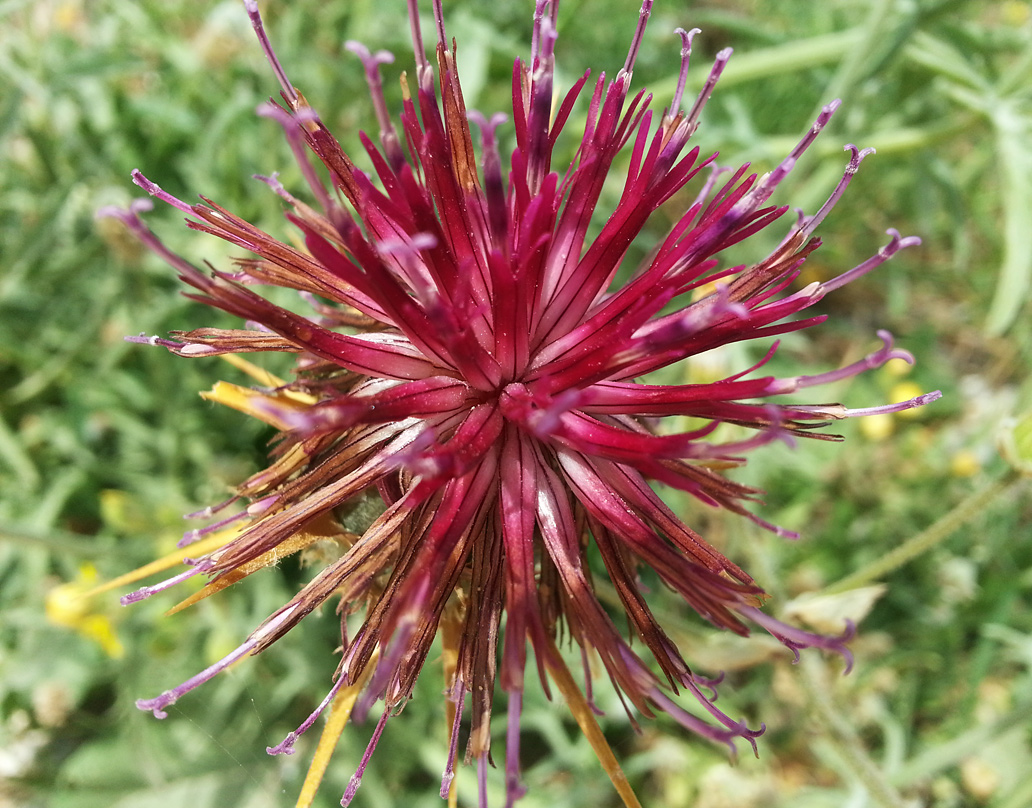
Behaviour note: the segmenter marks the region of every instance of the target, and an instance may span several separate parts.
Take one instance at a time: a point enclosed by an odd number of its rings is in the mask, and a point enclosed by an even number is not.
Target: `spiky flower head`
[[[596,655],[630,711],[647,716],[663,710],[693,732],[730,746],[762,734],[715,707],[714,683],[695,674],[651,611],[637,574],[645,566],[713,626],[742,634],[759,625],[794,651],[814,645],[850,656],[843,637],[822,637],[781,623],[762,610],[764,592],[750,576],[685,524],[652,489],[659,482],[768,526],[746,508],[760,493],[721,474],[757,445],[806,437],[835,438],[817,430],[840,418],[912,408],[938,397],[938,393],[868,410],[797,402],[803,391],[908,356],[882,331],[883,347],[854,364],[828,372],[779,379],[762,371],[778,344],[755,366],[709,384],[650,384],[654,372],[720,346],[807,329],[825,318],[799,315],[837,288],[866,274],[918,239],[897,234],[874,256],[829,281],[796,288],[801,266],[820,241],[812,235],[870,151],[850,146],[846,173],[824,206],[783,226],[779,247],[751,265],[727,265],[721,253],[761,230],[779,225],[788,209],[768,200],[838,107],[829,103],[794,150],[769,174],[727,169],[688,144],[731,51],[721,51],[697,100],[681,105],[694,31],[682,31],[681,77],[671,107],[657,115],[644,90],[631,94],[632,72],[653,0],[644,0],[625,65],[614,77],[584,75],[565,93],[553,85],[558,0],[537,0],[529,59],[514,63],[511,114],[487,118],[466,108],[439,0],[433,0],[436,58],[426,56],[417,1],[408,0],[416,72],[402,76],[403,105],[397,126],[382,93],[380,68],[394,57],[348,42],[365,67],[379,128],[379,142],[360,136],[374,175],[359,170],[288,78],[265,33],[255,0],[244,0],[259,41],[281,85],[281,99],[258,110],[281,124],[309,187],[296,198],[273,177],[258,177],[279,195],[299,239],[285,243],[203,197],[200,204],[181,202],[135,171],[137,185],[188,215],[187,225],[248,251],[232,271],[199,269],[166,248],[132,210],[115,212],[194,289],[190,296],[247,321],[241,330],[203,328],[145,340],[186,358],[270,351],[296,355],[295,375],[285,382],[236,359],[262,382],[254,389],[220,383],[208,396],[260,418],[280,431],[272,463],[237,487],[234,498],[203,514],[245,503],[238,513],[183,537],[193,556],[183,574],[124,598],[129,603],[197,574],[210,580],[193,601],[322,540],[336,542],[340,554],[228,656],[183,684],[137,705],[161,718],[170,704],[238,659],[267,648],[322,604],[335,599],[341,623],[342,653],[330,691],[313,715],[270,752],[286,752],[334,700],[364,715],[382,701],[372,739],[342,802],[348,804],[389,717],[402,711],[436,635],[443,643],[451,743],[441,796],[450,793],[464,710],[470,713],[465,759],[477,762],[483,805],[496,683],[508,698],[507,804],[519,796],[519,727],[529,650],[543,687],[560,689],[628,804],[636,804],[592,717],[589,659]],[[658,208],[691,188],[695,197],[638,267],[627,267],[628,249]],[[614,160],[629,149],[622,193],[595,237],[588,234]],[[337,519],[342,507],[372,491],[383,510],[360,534],[346,531]],[[553,151],[578,102],[584,107],[585,125],[571,165],[553,166]],[[599,601],[592,581],[606,576],[623,606],[636,649]],[[561,635],[572,640],[584,659],[587,695],[574,684],[556,644]],[[274,303],[257,290],[263,285],[293,288],[310,307],[304,315]],[[668,425],[687,420],[699,426],[683,433]],[[599,555],[604,569],[589,569],[588,553]]]

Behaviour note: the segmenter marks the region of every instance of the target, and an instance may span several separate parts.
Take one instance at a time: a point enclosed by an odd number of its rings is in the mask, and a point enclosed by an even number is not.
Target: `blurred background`
[[[810,651],[798,666],[774,643],[718,636],[655,591],[655,609],[699,673],[727,672],[721,704],[728,713],[768,724],[758,758],[737,762],[665,720],[646,722],[636,735],[604,680],[596,687],[603,728],[645,806],[698,807],[1032,806],[1032,497],[1029,484],[1032,389],[1032,8],[1019,0],[657,0],[634,78],[661,108],[672,97],[680,59],[675,27],[698,27],[690,91],[699,87],[718,49],[736,50],[695,137],[704,154],[719,149],[723,164],[773,168],[833,97],[845,103],[774,200],[813,212],[834,187],[845,165],[844,143],[877,148],[819,233],[826,244],[806,265],[811,280],[832,276],[875,253],[891,226],[924,242],[821,303],[830,321],[785,341],[775,369],[783,374],[817,373],[855,360],[877,347],[876,329],[887,328],[919,359],[915,368],[889,366],[819,394],[858,408],[941,388],[943,399],[916,412],[844,423],[845,443],[763,448],[735,478],[769,491],[761,516],[804,535],[790,543],[733,516],[671,497],[682,516],[775,594],[774,613],[821,628],[860,616],[854,673],[841,677],[841,662]],[[315,740],[305,737],[293,758],[265,756],[323,698],[335,666],[336,620],[314,615],[286,639],[180,701],[162,723],[133,707],[223,656],[312,574],[288,563],[174,617],[163,617],[175,594],[122,609],[114,593],[83,599],[82,592],[169,551],[188,525],[180,515],[224,499],[226,490],[262,464],[268,433],[257,423],[197,397],[217,379],[244,379],[219,359],[184,360],[122,338],[231,322],[180,297],[174,274],[95,210],[141,195],[128,178],[135,167],[184,200],[203,194],[276,234],[285,234],[278,199],[250,176],[280,171],[288,189],[299,182],[277,124],[255,117],[254,107],[278,91],[239,3],[196,0],[0,0],[0,806],[150,808],[293,805]],[[350,152],[358,151],[358,130],[376,128],[360,65],[340,44],[351,38],[398,55],[384,75],[394,105],[398,73],[412,64],[403,0],[264,0],[263,14],[286,71]],[[415,698],[389,726],[354,806],[435,806],[446,745],[439,667],[431,655]],[[617,806],[617,797],[566,709],[554,709],[531,683],[524,721],[525,806]],[[531,0],[444,0],[449,33],[456,37],[467,104],[488,114],[508,108],[512,60],[529,52]],[[567,87],[587,67],[613,75],[622,65],[638,11],[632,0],[562,0],[558,48],[560,83]],[[147,219],[166,243],[192,259],[224,266],[230,250],[182,228],[180,213],[158,208]],[[336,806],[372,729],[347,729],[316,805]],[[690,365],[693,378],[739,370],[763,355],[759,345]],[[472,769],[459,772],[460,805],[475,805]],[[623,178],[616,170],[599,210],[618,196]],[[492,804],[501,802],[503,771],[491,772]],[[755,261],[765,245],[751,238],[740,258]],[[567,124],[569,151],[585,112]]]

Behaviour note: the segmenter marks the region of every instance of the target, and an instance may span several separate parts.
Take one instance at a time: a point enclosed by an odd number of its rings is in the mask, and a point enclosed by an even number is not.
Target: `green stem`
[[[985,510],[988,506],[1021,479],[1017,472],[1010,471],[999,480],[974,493],[928,528],[866,566],[821,590],[819,594],[833,594],[857,588],[878,581],[891,572],[918,557],[947,538],[963,525]]]
[[[842,60],[843,54],[852,51],[862,39],[863,31],[860,27],[840,32],[831,33],[735,55],[731,59],[720,80],[720,87],[724,89],[781,74],[793,73]],[[655,84],[650,88],[657,102],[667,101],[672,98],[677,81],[675,77]],[[698,90],[703,86],[711,68],[710,63],[691,68],[688,75],[688,88]]]
[[[803,676],[806,681],[808,699],[812,708],[811,715],[819,721],[825,731],[823,735],[839,754],[842,762],[862,785],[874,802],[883,808],[905,808],[906,803],[869,755],[852,725],[842,717],[842,711],[834,704],[830,694],[832,690],[827,681],[824,664],[819,657],[807,653],[801,663]]]
[[[97,550],[90,541],[91,537],[56,531],[49,531],[42,533],[6,528],[0,531],[0,544],[8,543],[34,549],[44,549],[55,553],[68,554],[84,557],[89,557],[97,554]]]
[[[1027,726],[1032,717],[1032,700],[1025,700],[999,719],[973,728],[950,740],[928,749],[907,762],[890,777],[893,783],[903,786],[925,780],[983,749],[987,745],[1015,727]]]
[[[834,75],[821,94],[821,100],[810,116],[816,118],[820,113],[823,105],[828,99],[849,97],[861,79],[869,70],[870,62],[878,62],[884,54],[884,43],[894,40],[891,30],[893,22],[901,15],[892,13],[895,5],[894,0],[879,0],[872,4],[871,10],[860,29],[863,33],[853,46],[843,52],[839,63]]]
[[[993,804],[993,808],[1027,808],[1032,802],[1032,775],[1028,775],[1010,792],[1001,800]]]
[[[16,473],[27,489],[31,489],[37,486],[41,479],[39,472],[29,455],[25,450],[17,433],[0,416],[0,460]]]
[[[859,144],[876,147],[878,155],[904,154],[932,147],[982,126],[983,120],[972,115],[964,115],[957,121],[946,125],[925,127],[907,127],[859,134],[856,139]],[[773,135],[759,141],[764,151],[775,155],[789,151],[798,141],[798,137],[787,135]],[[841,144],[830,140],[823,142],[819,139],[812,148],[819,158],[839,157],[843,150]]]

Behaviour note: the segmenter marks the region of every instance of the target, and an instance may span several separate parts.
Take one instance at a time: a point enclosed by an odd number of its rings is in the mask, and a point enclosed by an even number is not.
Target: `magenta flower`
[[[563,693],[628,805],[637,804],[591,717],[589,658],[596,655],[632,713],[667,712],[691,731],[733,748],[739,738],[754,748],[763,726],[753,729],[715,706],[715,683],[695,674],[650,610],[636,577],[643,565],[714,626],[742,634],[759,625],[794,651],[816,645],[851,658],[843,637],[822,637],[779,622],[761,609],[765,594],[753,579],[680,520],[651,487],[656,481],[775,529],[746,509],[761,493],[717,473],[759,445],[801,437],[838,438],[815,430],[841,418],[913,408],[940,397],[937,392],[894,405],[860,409],[785,401],[807,388],[847,378],[896,358],[913,359],[881,331],[882,347],[859,362],[828,372],[779,379],[761,372],[778,344],[755,366],[711,384],[653,384],[649,374],[718,346],[810,328],[824,316],[797,316],[839,287],[864,275],[918,240],[895,232],[881,252],[828,282],[794,288],[802,264],[820,244],[813,234],[870,151],[853,147],[842,180],[823,208],[785,224],[779,247],[750,266],[727,266],[721,251],[780,221],[789,208],[769,204],[770,197],[839,106],[828,105],[796,148],[768,175],[726,169],[687,145],[731,51],[721,51],[699,98],[681,108],[694,31],[682,31],[680,82],[669,110],[654,114],[644,89],[631,96],[632,71],[653,1],[644,0],[625,65],[614,78],[584,76],[553,102],[557,0],[537,0],[530,57],[514,64],[511,119],[466,111],[440,4],[435,0],[436,66],[425,55],[416,0],[409,0],[416,69],[396,128],[381,90],[380,66],[393,57],[348,43],[364,64],[379,124],[379,143],[361,135],[376,176],[358,170],[285,74],[265,34],[255,0],[244,3],[282,89],[282,101],[258,109],[281,124],[309,185],[307,202],[290,194],[274,177],[259,177],[279,195],[305,246],[278,240],[207,199],[191,206],[135,172],[137,185],[188,215],[187,225],[247,250],[234,272],[198,269],[164,247],[132,210],[116,213],[195,290],[189,296],[246,320],[243,330],[202,328],[167,339],[135,337],[188,357],[277,350],[297,355],[294,378],[283,382],[244,363],[263,383],[255,390],[220,383],[209,396],[270,423],[281,432],[270,466],[239,485],[234,498],[203,513],[208,516],[238,501],[249,503],[238,514],[184,536],[194,555],[184,573],[122,599],[133,602],[199,573],[210,578],[201,598],[318,541],[335,540],[341,553],[230,655],[177,687],[137,705],[161,718],[170,704],[238,659],[265,649],[331,598],[341,616],[342,654],[331,690],[314,714],[269,753],[286,753],[332,702],[365,715],[383,701],[368,749],[343,798],[348,804],[386,724],[407,702],[436,635],[443,641],[452,737],[441,793],[450,794],[464,710],[470,713],[465,759],[477,762],[483,806],[496,681],[509,700],[505,760],[508,806],[520,795],[519,726],[529,649],[544,689],[552,683]],[[656,209],[689,187],[696,197],[637,268],[626,267],[627,250]],[[621,196],[594,239],[588,229],[616,156],[627,147],[630,156]],[[383,511],[360,535],[347,532],[334,517],[340,507],[371,491],[383,501]],[[586,103],[586,122],[571,166],[552,166],[553,150],[579,99]],[[638,644],[633,646],[595,595],[592,579],[606,575],[618,595]],[[575,686],[555,643],[562,633],[573,640],[584,658],[586,697]],[[255,289],[263,284],[296,289],[311,308],[304,315],[272,303]],[[679,433],[667,426],[669,416],[689,416],[697,428]],[[589,570],[590,544],[606,568]],[[325,186],[310,157],[323,165],[331,184]],[[506,170],[501,147],[515,136]]]

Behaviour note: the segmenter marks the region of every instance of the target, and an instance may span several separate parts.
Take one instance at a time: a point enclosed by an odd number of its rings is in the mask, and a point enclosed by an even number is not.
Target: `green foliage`
[[[672,498],[702,532],[748,566],[781,603],[866,569],[949,513],[962,515],[906,565],[877,576],[888,588],[859,630],[856,672],[844,680],[812,654],[799,669],[763,642],[712,636],[654,595],[657,609],[704,673],[728,670],[732,713],[769,723],[760,758],[729,766],[717,751],[662,723],[636,735],[604,681],[596,683],[605,731],[646,805],[753,806],[973,805],[1018,808],[1032,800],[1029,727],[1032,656],[1030,497],[998,454],[997,430],[1007,421],[1016,456],[1028,462],[1028,414],[1030,404],[1032,233],[1032,15],[1028,2],[977,0],[789,0],[692,3],[658,0],[634,81],[654,90],[658,107],[672,96],[679,61],[675,26],[700,27],[691,81],[697,88],[714,52],[730,43],[737,50],[697,134],[700,146],[766,169],[782,157],[822,104],[840,95],[846,103],[779,199],[813,210],[841,175],[844,142],[878,148],[824,227],[814,269],[849,267],[877,249],[888,226],[923,236],[924,246],[825,301],[829,321],[813,338],[787,340],[777,362],[785,373],[831,368],[871,350],[875,328],[890,328],[920,362],[905,380],[884,371],[827,393],[855,407],[882,403],[903,380],[946,396],[918,416],[870,428],[848,423],[844,447],[813,443],[758,453],[738,478],[769,490],[764,517],[805,534],[795,545],[761,534],[742,521]],[[133,709],[133,700],[176,684],[225,653],[308,576],[290,562],[184,613],[164,619],[165,596],[122,611],[111,594],[95,598],[90,609],[116,632],[126,655],[114,659],[95,638],[47,620],[47,594],[95,568],[109,579],[164,553],[184,528],[178,515],[216,501],[262,459],[268,434],[246,418],[198,399],[217,378],[242,379],[218,359],[180,360],[121,338],[213,324],[213,314],[181,298],[174,275],[93,211],[138,196],[127,177],[137,167],[178,197],[205,196],[278,233],[279,201],[250,175],[280,170],[288,188],[300,181],[274,123],[254,117],[254,107],[277,91],[239,3],[143,0],[0,0],[0,648],[0,803],[50,808],[232,805],[255,808],[292,805],[315,741],[305,737],[292,758],[264,755],[320,701],[334,668],[335,620],[316,616],[276,647],[185,698],[163,723]],[[263,2],[277,50],[295,83],[352,151],[373,120],[360,67],[339,45],[351,37],[409,60],[403,2]],[[446,737],[436,662],[430,659],[416,698],[389,727],[354,805],[435,806]],[[615,806],[615,797],[573,721],[531,687],[525,710],[526,806]],[[530,2],[444,0],[469,98],[486,113],[507,106],[512,58],[527,51]],[[637,8],[625,0],[562,0],[559,67],[567,82],[587,66],[613,73],[621,66]],[[199,261],[225,264],[226,248],[185,231],[175,211],[157,209],[148,219],[170,246]],[[335,805],[361,754],[371,727],[346,730],[318,805]],[[458,773],[463,804],[472,804],[472,771]],[[489,788],[497,801],[503,778],[493,771]]]

